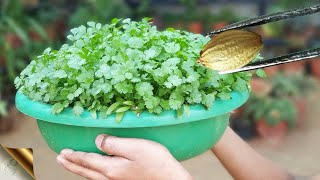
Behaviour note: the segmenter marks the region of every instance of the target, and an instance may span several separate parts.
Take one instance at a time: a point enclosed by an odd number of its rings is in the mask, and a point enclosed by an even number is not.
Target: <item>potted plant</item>
[[[308,106],[307,99],[306,97],[310,91],[314,88],[315,82],[315,81],[312,77],[297,72],[297,73],[289,75],[287,75],[283,73],[279,73],[274,76],[271,80],[272,84],[272,88],[271,93],[275,98],[288,98],[295,106],[297,110],[297,124],[298,126],[302,126],[306,120],[305,116]]]
[[[254,77],[250,82],[251,91],[253,92],[257,95],[265,96],[269,94],[270,93],[272,89],[272,85],[267,79],[263,79]]]
[[[88,27],[82,26],[73,29],[68,37],[72,43],[63,45],[59,50],[46,49],[43,54],[34,59],[15,81],[16,88],[20,90],[16,96],[16,107],[22,112],[36,119],[40,130],[47,143],[54,151],[59,152],[65,148],[69,148],[81,151],[101,153],[94,144],[94,139],[98,134],[103,133],[124,137],[144,138],[156,141],[166,146],[177,160],[189,159],[206,151],[219,140],[228,124],[230,112],[244,103],[248,97],[248,84],[252,74],[246,72],[226,75],[220,75],[216,72],[205,68],[196,62],[200,52],[209,39],[201,35],[177,30],[170,28],[164,31],[159,31],[148,22],[149,18],[145,18],[141,21],[135,22],[128,19],[120,21],[114,18],[110,24],[104,25],[92,22],[88,22]]]
[[[278,73],[280,69],[279,66],[272,66],[270,67],[264,68],[264,70],[269,78],[270,77],[271,77]]]
[[[288,128],[293,126],[295,122],[296,116],[296,110],[293,104],[288,99],[284,98],[281,99],[277,98],[272,98],[267,96],[263,97],[259,96],[252,96],[246,105],[245,116],[255,121],[256,126],[256,130],[259,135],[264,138],[271,138],[282,139],[287,134]]]
[[[255,76],[251,79],[250,84],[251,91],[255,93],[257,95],[265,96],[269,94],[272,88],[271,83],[266,79],[262,79],[266,77],[267,77],[267,73],[265,70],[259,69],[260,70],[256,71],[256,76]],[[254,61],[262,60],[263,58],[258,54]]]
[[[6,64],[6,70],[8,74],[10,80],[12,83],[18,71],[19,72],[26,66],[24,61],[30,57],[37,48],[34,44],[41,43],[37,40],[42,39],[41,45],[46,47],[49,43],[46,33],[41,24],[36,20],[30,17],[24,8],[19,0],[5,0],[3,4],[1,15],[0,24],[0,53],[4,55],[1,58],[1,64]]]
[[[195,22],[190,22],[189,27],[189,31],[195,33],[200,34],[202,31],[202,25],[201,21],[193,21]]]
[[[310,61],[311,72],[313,75],[314,76],[319,80],[320,80],[320,65],[319,61],[320,63],[320,58],[318,57],[314,58],[314,59]]]

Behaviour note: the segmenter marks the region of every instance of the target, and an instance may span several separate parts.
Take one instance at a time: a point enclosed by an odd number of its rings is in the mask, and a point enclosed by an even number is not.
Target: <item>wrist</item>
[[[211,149],[213,152],[215,149],[219,149],[220,147],[223,148],[224,144],[228,142],[228,138],[229,140],[231,135],[230,134],[232,133],[232,129],[228,126],[225,131],[221,138],[219,140]]]

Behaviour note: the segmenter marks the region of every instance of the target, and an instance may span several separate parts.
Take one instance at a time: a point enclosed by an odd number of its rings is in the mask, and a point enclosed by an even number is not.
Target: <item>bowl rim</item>
[[[115,122],[115,113],[114,113],[103,119],[99,117],[99,112],[97,119],[92,118],[90,112],[85,109],[83,113],[78,117],[73,114],[72,108],[68,107],[59,114],[51,114],[52,105],[34,101],[29,98],[20,92],[17,92],[15,100],[17,109],[24,114],[33,118],[44,121],[53,123],[76,126],[95,127],[120,128],[128,128],[153,127],[171,125],[193,122],[214,117],[225,114],[239,107],[247,101],[249,97],[249,91],[241,92],[233,91],[231,94],[231,99],[227,100],[216,99],[213,103],[212,107],[208,110],[202,104],[190,105],[190,113],[189,117],[185,112],[181,117],[177,117],[176,110],[166,110],[158,115],[145,111],[141,113],[138,118],[135,112],[129,111],[125,112],[124,116],[121,122]]]

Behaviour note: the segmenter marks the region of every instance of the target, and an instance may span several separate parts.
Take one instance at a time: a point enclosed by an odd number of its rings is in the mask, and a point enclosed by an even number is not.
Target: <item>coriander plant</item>
[[[97,111],[102,118],[116,111],[118,121],[122,117],[125,111],[130,110],[139,113],[146,110],[152,113],[159,113],[165,110],[178,110],[178,114],[183,109],[188,110],[188,105],[197,104],[202,104],[210,109],[216,97],[223,100],[230,99],[232,91],[246,91],[251,74],[246,72],[225,75],[221,75],[200,65],[196,62],[202,48],[210,39],[199,34],[195,34],[170,28],[163,31],[160,31],[150,23],[147,17],[138,22],[134,22],[129,19],[120,20],[114,18],[110,24],[103,25],[99,23],[87,22],[88,26],[81,26],[71,30],[71,34],[67,37],[71,42],[64,45],[58,50],[47,49],[27,66],[15,80],[16,88],[33,100],[53,105],[52,113],[59,113],[68,107],[73,107],[74,114],[80,116],[85,109],[90,111],[93,117],[97,118]]]

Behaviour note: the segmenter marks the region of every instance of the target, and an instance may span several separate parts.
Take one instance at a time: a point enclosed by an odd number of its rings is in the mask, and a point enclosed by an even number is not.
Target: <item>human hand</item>
[[[88,179],[99,180],[123,180],[148,179],[157,180],[182,179],[180,180],[189,179],[193,179],[190,175],[170,153],[165,147],[158,143],[149,140],[130,138],[122,138],[106,135],[99,135],[95,142],[97,147],[102,151],[113,156],[104,156],[99,154],[91,153],[79,152],[68,149],[63,150],[57,158],[57,161],[66,169],[72,172]]]

